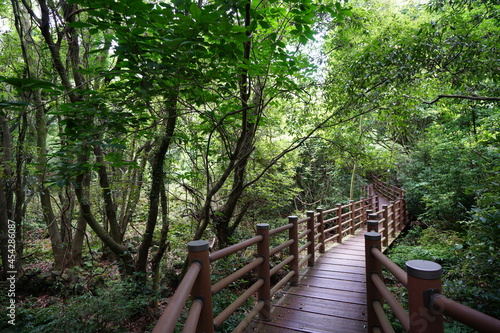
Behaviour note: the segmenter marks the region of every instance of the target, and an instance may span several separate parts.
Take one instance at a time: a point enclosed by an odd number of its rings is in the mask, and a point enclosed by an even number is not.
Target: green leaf
[[[271,28],[271,26],[268,22],[264,21],[260,21],[259,23],[262,28],[267,29]]]
[[[202,11],[198,6],[197,4],[193,3],[192,2],[189,8],[189,11],[196,20],[199,20],[201,16],[202,12]]]
[[[26,106],[30,103],[18,101],[7,101],[3,100],[1,101],[0,102],[0,107],[9,107],[22,106]]]
[[[0,76],[0,82],[5,82],[23,91],[28,90],[40,89],[51,90],[61,90],[58,86],[50,82],[35,79],[25,78],[9,78]]]

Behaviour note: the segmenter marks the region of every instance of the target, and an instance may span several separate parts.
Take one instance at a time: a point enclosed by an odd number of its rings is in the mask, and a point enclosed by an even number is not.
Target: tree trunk
[[[123,264],[122,269],[123,274],[130,277],[134,271],[133,258],[127,248],[116,242],[106,231],[96,219],[91,209],[90,199],[83,181],[84,181],[85,174],[81,174],[76,177],[76,183],[75,192],[79,202],[82,215],[88,224],[109,249],[120,258]]]
[[[81,212],[80,213],[77,221],[77,225],[73,237],[73,241],[71,245],[71,259],[69,264],[69,268],[74,267],[81,267],[82,263],[82,251],[86,233],[87,222],[85,218]],[[87,174],[83,176],[82,183],[85,188],[88,188],[90,185],[90,176],[88,172]]]
[[[47,151],[46,144],[47,136],[45,112],[43,107],[39,105],[36,112],[36,121],[37,153],[38,185],[38,189],[43,216],[48,229],[49,235],[51,241],[52,251],[54,255],[54,265],[57,270],[63,270],[65,263],[65,254],[66,250],[63,243],[59,230],[56,217],[53,211],[50,190],[45,185],[45,167],[47,164]]]
[[[120,238],[122,244],[123,242],[124,236],[127,228],[131,220],[133,215],[136,210],[141,196],[140,196],[143,183],[143,170],[145,170],[148,159],[148,155],[151,149],[151,145],[149,141],[139,149],[136,156],[142,155],[141,163],[139,168],[134,168],[132,175],[130,178],[131,187],[128,193],[128,199],[124,201],[122,211],[122,215],[120,219]],[[137,160],[137,157],[134,159]]]
[[[161,261],[165,252],[167,251],[168,246],[167,239],[170,225],[170,221],[168,215],[169,211],[168,206],[168,199],[166,194],[164,181],[163,180],[161,195],[162,219],[162,227],[159,245],[158,246],[158,250],[155,255],[152,261],[153,285],[153,290],[158,290],[159,286],[160,274],[159,275]]]
[[[57,270],[63,270],[65,263],[65,248],[59,230],[56,217],[53,211],[50,192],[45,186],[45,166],[47,163],[47,153],[46,142],[47,138],[46,121],[46,111],[43,105],[39,91],[32,90],[24,93],[25,99],[34,105],[36,126],[35,126],[37,150],[36,165],[37,165],[38,189],[42,211],[48,230],[51,241],[52,250],[54,255],[54,265]],[[19,1],[12,0],[12,3],[16,29],[20,38],[23,56],[26,66],[26,77],[37,79],[31,74],[35,71],[37,60],[32,55],[36,52],[30,49],[30,43],[35,44],[30,32],[31,29],[30,22],[23,17],[28,11],[23,12]],[[49,29],[48,19],[50,14],[47,12],[41,23]]]
[[[108,178],[108,173],[105,165],[102,148],[99,144],[94,147],[94,152],[96,157],[96,161],[98,166],[98,172],[100,185],[102,190],[102,194],[104,201],[105,207],[105,211],[109,226],[111,236],[117,243],[122,244],[121,234],[118,223],[116,211],[116,206],[113,199],[112,192],[111,184]]]
[[[165,157],[172,141],[178,116],[177,111],[177,102],[179,94],[178,87],[175,87],[166,101],[167,107],[167,120],[165,134],[161,139],[158,149],[153,156],[152,169],[152,182],[149,197],[149,205],[148,218],[145,231],[138,252],[136,264],[136,268],[137,272],[142,272],[138,276],[141,280],[146,280],[146,274],[149,250],[152,244],[154,230],[156,226],[158,214],[159,201],[163,180],[163,168]]]

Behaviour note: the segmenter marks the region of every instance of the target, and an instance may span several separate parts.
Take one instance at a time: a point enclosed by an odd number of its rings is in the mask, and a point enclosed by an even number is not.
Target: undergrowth
[[[111,281],[104,287],[99,288],[95,293],[87,293],[66,299],[50,296],[40,298],[30,297],[17,307],[16,320],[16,326],[12,326],[5,322],[0,322],[0,331],[5,332],[32,333],[51,333],[120,332],[131,331],[129,326],[136,318],[149,315],[149,305],[152,295],[151,290],[145,286],[136,283],[132,281]]]
[[[470,221],[465,222],[469,227],[466,232],[460,232],[413,226],[406,235],[399,240],[397,244],[388,251],[389,258],[401,267],[406,268],[406,261],[418,259],[438,262],[443,267],[442,284],[442,291],[445,296],[458,302],[497,318],[500,316],[500,282],[498,278],[499,269],[498,262],[498,233],[485,234],[479,230],[485,230],[485,226],[477,228],[478,223],[491,225],[495,218],[487,218],[483,215],[473,216]],[[384,272],[385,280],[391,290],[406,309],[408,308],[408,297],[406,289],[400,285],[390,273]],[[451,320],[445,320],[445,332],[452,333],[464,333],[475,332],[474,330],[456,321]],[[396,332],[404,332],[403,328],[389,310],[388,312]]]

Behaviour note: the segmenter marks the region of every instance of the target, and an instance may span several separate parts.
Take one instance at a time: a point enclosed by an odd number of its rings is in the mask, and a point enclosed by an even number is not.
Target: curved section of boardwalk
[[[271,321],[267,322],[257,322],[247,329],[247,332],[278,332],[282,333],[291,332],[366,332],[366,304],[364,238],[364,230],[358,230],[355,235],[344,239],[342,244],[336,244],[326,252],[318,257],[314,267],[309,267],[301,272],[301,278],[298,286],[293,286],[282,292],[282,296],[274,302]]]

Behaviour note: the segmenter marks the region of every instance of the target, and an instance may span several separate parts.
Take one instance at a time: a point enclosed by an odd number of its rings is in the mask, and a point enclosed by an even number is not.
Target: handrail
[[[358,201],[351,201],[345,205],[338,204],[333,208],[325,210],[319,208],[316,213],[312,211],[307,212],[307,217],[301,218],[290,216],[287,224],[270,230],[268,224],[257,224],[257,236],[209,254],[207,241],[195,241],[188,244],[190,267],[171,301],[154,329],[154,333],[173,332],[189,294],[193,300],[191,309],[183,331],[187,333],[204,331],[209,333],[213,332],[247,300],[257,291],[259,301],[233,332],[242,332],[257,314],[264,320],[270,319],[270,298],[286,284],[297,285],[299,277],[299,270],[302,265],[314,266],[315,252],[323,253],[328,242],[341,242],[344,237],[365,226],[368,219],[368,214],[379,208],[376,195],[369,198],[363,198]],[[210,277],[211,264],[230,255],[257,244],[257,258],[231,274],[221,279],[212,285]],[[256,282],[225,309],[214,317],[212,299],[211,297],[242,277],[248,274],[251,270],[258,271]],[[288,240],[271,249],[269,243],[269,237],[288,231]],[[270,285],[270,276],[288,267],[289,272],[273,286]],[[285,259],[271,267],[270,257],[288,249],[288,254]]]
[[[209,255],[210,261],[213,262],[225,257],[226,257],[236,252],[244,249],[261,241],[262,240],[262,236],[256,236],[254,237],[249,239],[233,245],[214,252],[213,253]]]
[[[404,203],[404,190],[374,178],[373,183],[373,190],[391,200],[390,205],[383,205],[381,210],[368,215],[367,228],[369,232],[365,233],[366,274],[367,280],[367,319],[368,332],[393,332],[392,326],[388,327],[387,317],[383,310],[383,301],[387,302],[396,317],[407,331],[427,333],[444,333],[443,314],[482,332],[500,332],[500,320],[496,319],[451,300],[441,294],[441,266],[435,262],[420,260],[413,260],[406,262],[406,272],[382,253],[382,247],[386,246],[389,236],[394,237],[396,232],[407,220],[407,214]],[[405,311],[401,305],[383,283],[382,274],[382,266],[386,267],[394,276],[408,291],[409,313]]]
[[[441,295],[441,266],[434,262],[422,260],[413,260],[406,262],[406,272],[381,252],[382,248],[385,244],[388,227],[393,232],[405,217],[404,206],[398,200],[389,206],[383,206],[383,218],[379,220],[376,214],[369,214],[366,224],[369,232],[365,233],[365,241],[367,304],[367,322],[368,332],[394,332],[383,309],[384,301],[388,304],[406,331],[426,333],[444,333],[443,314],[482,332],[500,332],[500,320],[494,318],[453,301]],[[382,266],[386,267],[408,291],[409,312],[406,311],[384,284],[382,277]],[[400,194],[404,192],[391,189],[393,193]],[[384,191],[386,195],[392,192]],[[384,226],[379,230],[380,224]],[[378,232],[383,230],[383,234]]]
[[[475,329],[481,332],[500,332],[500,320],[494,318],[449,299],[438,293],[431,295],[428,304],[429,308],[442,313]]]
[[[377,260],[392,273],[401,284],[406,287],[408,283],[406,272],[393,262],[386,256],[376,247],[372,247],[370,251],[374,258]]]
[[[169,332],[174,330],[177,322],[178,317],[181,315],[182,309],[190,294],[192,288],[199,273],[201,269],[201,264],[198,262],[194,262],[190,267],[184,277],[167,307],[158,321],[154,330],[153,333],[160,332]],[[162,327],[162,330],[157,330],[156,327]]]

